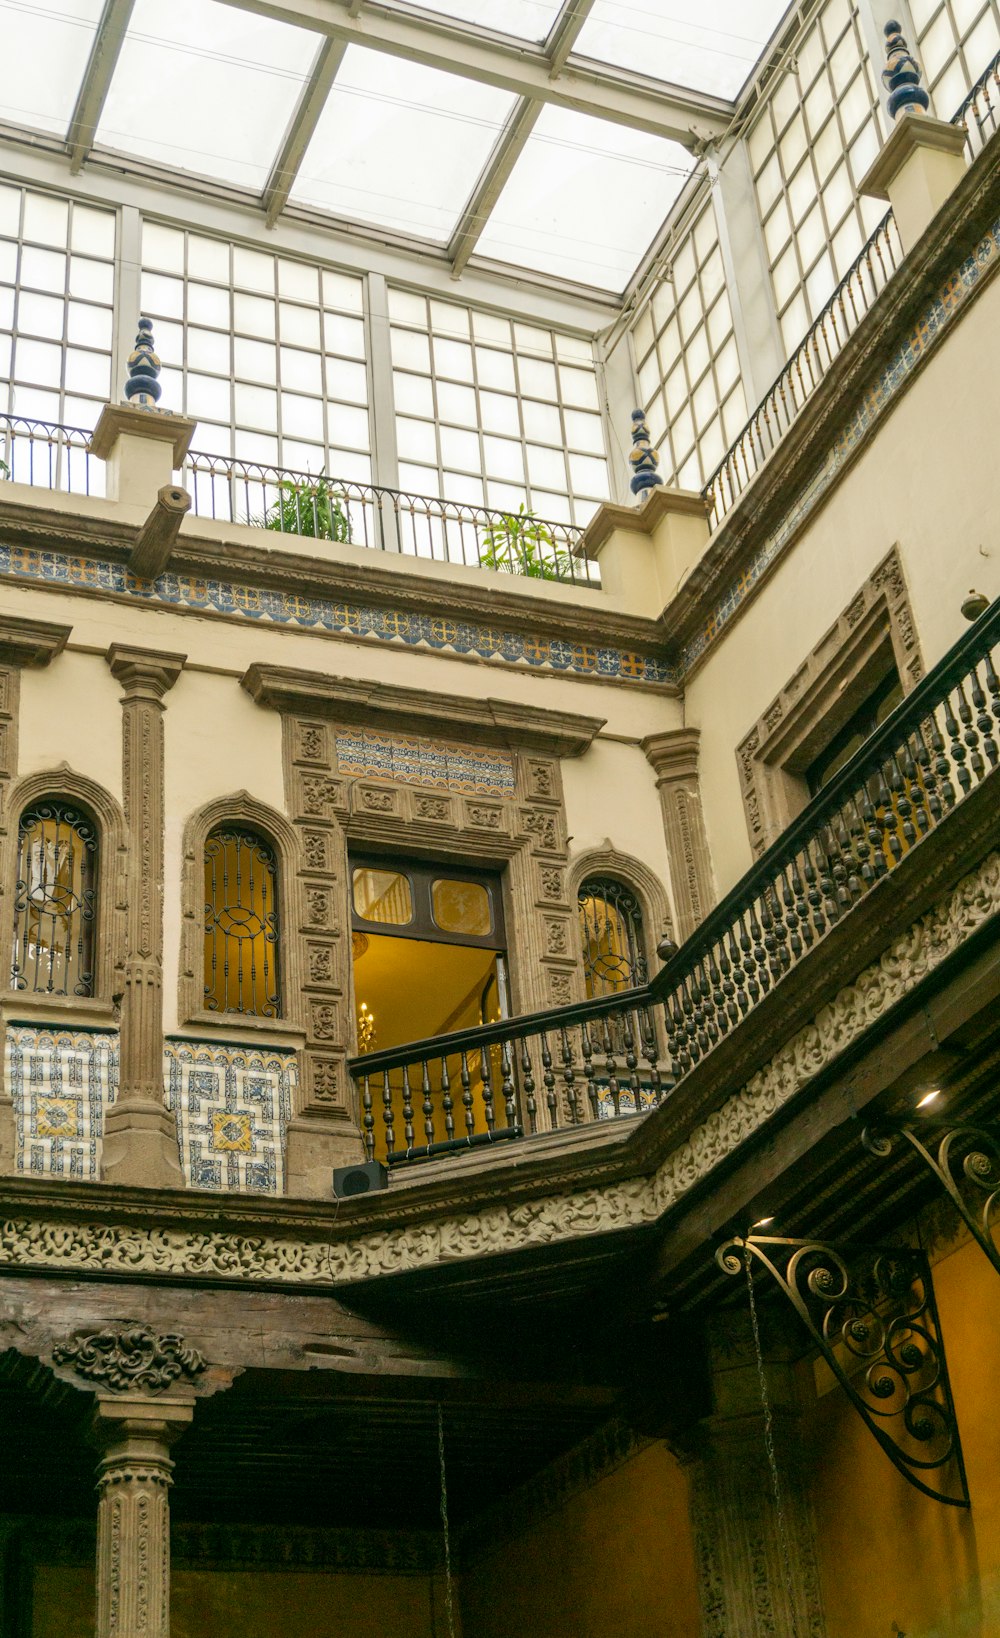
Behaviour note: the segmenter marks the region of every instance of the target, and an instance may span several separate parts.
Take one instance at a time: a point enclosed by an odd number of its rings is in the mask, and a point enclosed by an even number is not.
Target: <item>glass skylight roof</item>
[[[559,12],[559,0],[414,0],[422,9],[533,42],[539,42],[546,37]]]
[[[677,144],[551,105],[544,109],[478,243],[479,254],[618,292],[623,289],[693,168],[694,158]]]
[[[213,0],[137,0],[98,130],[98,142],[141,157],[250,188],[262,190],[320,43],[320,36]]]
[[[683,0],[655,0],[644,5],[639,0],[597,0],[577,40],[575,51],[591,58],[725,98],[733,98],[752,73],[762,51],[787,8],[787,0],[700,0],[697,6],[685,5]]]
[[[3,0],[2,11],[6,13],[2,51],[0,55],[0,119],[63,135],[71,119],[87,59],[102,10],[101,0],[34,0],[34,4]]]
[[[513,94],[398,58],[351,46],[347,51],[291,193],[294,200],[440,242],[448,239],[516,99]]]

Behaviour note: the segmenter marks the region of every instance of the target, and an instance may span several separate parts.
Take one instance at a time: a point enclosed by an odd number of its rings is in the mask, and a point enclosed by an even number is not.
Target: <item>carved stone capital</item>
[[[115,679],[122,683],[125,690],[124,700],[141,699],[159,702],[176,682],[186,661],[186,655],[137,648],[127,644],[115,643],[108,648],[106,659]]]
[[[69,626],[32,619],[4,615],[0,620],[0,665],[24,668],[40,668],[48,665],[52,659],[62,651],[73,628]]]
[[[134,1392],[139,1389],[158,1394],[177,1381],[193,1381],[208,1368],[205,1357],[175,1333],[157,1334],[138,1321],[126,1320],[114,1327],[95,1332],[79,1332],[67,1341],[56,1345],[52,1355],[54,1364],[69,1367],[77,1376],[115,1393]]]
[[[697,778],[700,741],[700,729],[686,728],[647,736],[641,742],[641,747],[657,778],[657,783]]]
[[[698,768],[700,733],[698,729],[688,728],[647,736],[641,742],[641,747],[655,773],[663,815],[678,933],[680,941],[690,936],[715,902],[714,879],[703,815]]]

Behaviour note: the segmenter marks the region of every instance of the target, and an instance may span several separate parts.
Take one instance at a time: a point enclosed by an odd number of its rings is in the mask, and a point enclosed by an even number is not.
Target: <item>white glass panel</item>
[[[194,374],[188,371],[185,409],[187,413],[197,418],[228,423],[231,411],[230,401],[231,389],[228,381]]]
[[[538,398],[554,400],[558,397],[555,366],[536,359],[518,356],[518,375],[521,392]]]
[[[331,448],[328,453],[327,469],[331,474],[348,481],[367,484],[371,482],[371,461],[368,453]]]
[[[70,342],[89,347],[110,350],[112,343],[112,315],[109,310],[96,308],[84,304],[69,302],[67,316],[67,337]]]
[[[279,331],[281,340],[286,344],[319,350],[321,346],[319,312],[314,309],[282,303],[279,306]]]
[[[18,246],[7,240],[0,240],[0,280],[12,283],[16,281],[17,272]]]
[[[45,245],[61,249],[67,248],[69,223],[69,205],[67,201],[39,194],[29,192],[25,195],[23,238]]]
[[[114,269],[112,264],[90,260],[72,254],[69,259],[69,293],[77,298],[108,304],[112,304],[114,293]]]
[[[516,263],[611,290],[622,290],[691,170],[694,160],[680,145],[550,105],[543,111],[487,223],[478,247],[480,254],[508,263]]]
[[[21,253],[21,283],[45,291],[63,292],[66,280],[66,256],[57,252],[24,246]]]
[[[277,394],[260,387],[237,384],[234,389],[235,417],[238,422],[253,429],[272,431],[277,428]]]
[[[324,440],[324,422],[322,401],[316,399],[283,392],[281,396],[281,422],[283,439],[290,437],[318,440]]]
[[[137,0],[96,136],[99,143],[162,163],[261,190],[320,44],[315,33],[208,0]],[[156,86],[156,117],[150,117],[150,86]]]
[[[363,282],[358,278],[328,270],[323,270],[322,275],[323,302],[325,306],[352,313],[363,313]]]
[[[278,443],[276,437],[251,432],[240,429],[233,434],[235,455],[246,461],[278,464]]]
[[[188,234],[188,277],[219,283],[228,283],[230,276],[230,250],[228,245],[220,241]]]
[[[0,233],[17,238],[20,232],[22,193],[20,189],[8,186],[0,186]]]
[[[280,296],[316,305],[319,300],[319,276],[318,269],[302,263],[281,259],[278,263],[278,291]]]
[[[560,365],[559,376],[563,399],[567,405],[579,408],[598,410],[599,406],[596,378],[593,372]]]
[[[435,430],[432,424],[399,416],[396,423],[397,449],[401,458],[407,460],[437,461],[437,450]]]
[[[315,444],[301,441],[282,436],[282,464],[288,468],[310,474],[317,475],[324,470],[326,463],[324,450]]]
[[[233,298],[234,326],[236,330],[254,336],[270,339],[275,336],[275,302],[264,298],[240,293],[236,293]]]
[[[235,244],[233,248],[233,263],[232,274],[234,286],[268,296],[273,296],[275,292],[275,265],[273,257]]]
[[[480,507],[484,504],[484,489],[482,479],[466,473],[459,473],[448,470],[443,473],[443,490],[449,500]]]
[[[672,423],[679,416],[687,400],[688,390],[686,377],[682,367],[678,365],[671,373],[665,384],[665,396],[668,413]]]
[[[718,405],[715,383],[710,372],[704,378],[692,395],[692,409],[696,426],[700,430],[704,430],[715,415]]]
[[[514,328],[514,342],[519,355],[527,354],[538,358],[551,359],[553,350],[551,332],[515,321]]]
[[[427,336],[417,333],[393,328],[390,332],[391,353],[394,365],[409,370],[421,371],[429,374],[431,370],[429,340]]]
[[[483,445],[485,469],[488,477],[523,481],[524,471],[524,461],[520,443],[484,434]]]
[[[555,493],[541,490],[533,486],[532,494],[533,506],[537,516],[547,521],[553,522],[572,523],[571,506],[565,493]]]
[[[60,384],[62,369],[62,350],[59,345],[20,338],[16,342],[14,358],[14,376],[18,381],[35,383],[40,386],[52,388]]]
[[[511,326],[507,320],[494,314],[486,312],[474,311],[472,315],[474,336],[477,342],[496,345],[507,348],[511,346]]]
[[[452,303],[431,299],[429,304],[431,325],[437,335],[459,339],[469,339],[471,315],[469,309]]]
[[[417,326],[423,329],[427,329],[428,319],[426,298],[411,291],[392,287],[388,288],[388,308],[390,319],[397,322]]]
[[[484,430],[516,436],[520,433],[517,399],[505,395],[489,392],[480,392],[480,420]],[[542,411],[544,407],[525,403],[522,407],[526,428],[536,410]],[[558,411],[549,411],[544,411],[554,418],[555,442],[560,437]],[[535,432],[533,436],[546,437],[544,432]]]
[[[370,428],[368,414],[365,410],[333,403],[328,406],[329,438],[339,446],[367,450],[370,442]]]
[[[441,420],[459,426],[476,426],[478,419],[476,395],[472,388],[442,381],[437,387],[438,410]]]
[[[478,434],[449,427],[441,427],[440,432],[441,458],[445,464],[474,472],[479,471],[482,465]]]
[[[436,496],[440,490],[440,481],[436,467],[421,466],[401,461],[399,467],[399,479],[400,489],[411,494]]]
[[[190,368],[226,375],[231,373],[230,351],[231,345],[229,336],[213,331],[189,328],[187,335],[187,361]],[[157,350],[161,356],[165,353],[178,361],[184,356],[183,350],[166,348],[162,327],[158,327],[156,332]]]
[[[102,9],[101,0],[34,0],[31,5],[12,7],[13,16],[6,12],[0,67],[0,118],[22,126],[30,126],[65,135]]]
[[[330,397],[356,404],[365,405],[368,401],[368,391],[367,376],[364,366],[337,358],[326,358],[325,365],[326,391]]]
[[[166,367],[180,369],[185,356],[185,326],[179,322],[171,322],[158,317],[155,322],[155,340],[157,353],[161,360],[166,362]],[[111,312],[87,308],[83,310],[107,319],[110,331],[112,317]],[[199,360],[195,357],[192,361],[194,368],[198,368]],[[70,304],[71,312],[79,304]]]
[[[487,483],[487,502],[490,507],[516,513],[520,507],[527,505],[527,496],[524,487],[496,481]]]
[[[187,287],[187,315],[190,322],[228,329],[230,324],[230,296],[228,291],[210,286],[189,283]]]
[[[704,0],[695,8],[681,6],[674,0],[636,10],[623,6],[619,0],[598,0],[578,39],[577,52],[624,68],[725,97],[733,97],[748,78],[787,7],[786,0]]]
[[[105,354],[81,351],[69,347],[66,353],[65,376],[65,387],[69,391],[105,399],[110,396],[110,358]]]
[[[566,472],[565,457],[560,450],[534,445],[528,445],[526,450],[528,474],[532,486],[541,485],[553,490],[566,485]]]
[[[561,333],[556,333],[555,338],[556,355],[560,360],[565,362],[574,361],[592,364],[594,356],[593,344],[590,338]]]
[[[538,43],[545,38],[559,11],[559,0],[422,0],[422,9]]]
[[[655,350],[640,367],[638,373],[640,396],[644,402],[648,402],[660,381],[660,364]]]
[[[235,374],[239,377],[269,385],[276,382],[276,348],[272,345],[237,337],[233,341]]]
[[[62,297],[42,295],[23,291],[18,302],[18,327],[24,333],[32,334],[48,340],[63,337],[65,302]]]
[[[562,431],[558,409],[551,405],[526,401],[522,407],[525,435],[529,438],[558,445],[562,440]],[[484,425],[486,424],[485,401],[487,395],[483,395]]]
[[[413,62],[349,46],[291,192],[291,199],[321,207],[348,218],[361,219],[441,242],[447,240],[515,101],[513,94]]]
[[[462,342],[444,339],[436,335],[433,342],[433,353],[435,369],[438,374],[451,377],[461,382],[472,381],[472,347]]]
[[[479,386],[502,391],[515,391],[515,382],[513,360],[510,354],[487,348],[476,346],[476,367]]]
[[[605,452],[605,446],[603,428],[600,416],[567,409],[565,413],[566,440],[570,448],[583,452],[603,456]]]
[[[287,391],[301,392],[318,395],[322,393],[322,367],[320,357],[316,354],[283,347],[280,350],[280,370],[282,387]]]
[[[329,352],[340,353],[352,358],[364,359],[366,354],[364,324],[361,320],[328,312],[324,316],[323,328],[325,349]]]
[[[1000,34],[995,16],[989,10],[970,34],[965,44],[965,56],[969,76],[974,79],[982,72],[993,59],[1000,47]],[[955,111],[949,108],[949,116]]]
[[[411,375],[396,371],[394,375],[394,398],[397,412],[432,418],[434,414],[434,400],[431,382],[425,377]]]
[[[707,336],[705,329],[701,328],[694,337],[685,351],[685,359],[689,380],[693,383],[697,382],[708,368],[710,360],[710,354]]]
[[[12,407],[14,413],[30,419],[58,421],[60,414],[60,396],[58,391],[51,392],[16,384],[12,391]]]
[[[145,221],[142,226],[142,259],[144,267],[162,272],[183,275],[185,268],[185,236],[183,232],[155,222]]]

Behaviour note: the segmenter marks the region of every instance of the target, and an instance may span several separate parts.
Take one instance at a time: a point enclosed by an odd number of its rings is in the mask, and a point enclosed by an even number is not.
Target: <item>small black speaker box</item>
[[[351,1198],[387,1188],[388,1174],[386,1167],[376,1160],[367,1163],[333,1169],[333,1195],[338,1198]]]

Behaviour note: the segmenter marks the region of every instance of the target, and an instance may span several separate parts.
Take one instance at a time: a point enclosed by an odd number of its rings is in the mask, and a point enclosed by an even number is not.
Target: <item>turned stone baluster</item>
[[[633,1099],[633,1105],[636,1113],[641,1112],[641,1088],[637,1071],[638,1065],[638,1058],[635,1048],[635,1031],[633,1025],[633,1014],[627,1010],[622,1016],[625,1061],[629,1074],[629,1085]]]
[[[956,777],[964,795],[968,795],[972,784],[970,772],[966,765],[967,751],[952,705],[950,697],[947,693],[942,703],[946,729],[951,742],[949,748],[950,757],[955,769]]]
[[[966,697],[964,681],[957,685],[959,705],[959,717],[963,726],[962,737],[968,750],[970,767],[977,780],[981,779],[985,772],[985,764],[979,746],[979,737],[973,724],[971,707]]]
[[[409,1077],[409,1066],[405,1064],[402,1066],[403,1086],[403,1095],[402,1108],[405,1142],[407,1151],[412,1149],[415,1135],[413,1123],[414,1110]]]
[[[495,1129],[495,1116],[492,1066],[489,1047],[482,1047],[480,1051],[483,1105],[487,1129],[491,1134]]]
[[[591,1040],[588,1022],[584,1020],[581,1025],[581,1049],[587,1089],[587,1096],[594,1119],[599,1119],[600,1112],[593,1058],[593,1045]]]
[[[525,1107],[529,1124],[529,1130],[533,1135],[537,1130],[537,1103],[535,1095],[536,1085],[531,1057],[528,1048],[527,1038],[523,1038],[521,1045],[521,1067],[523,1080]]]
[[[510,1043],[504,1039],[501,1045],[501,1056],[502,1094],[504,1102],[507,1128],[515,1127],[517,1114],[513,1073],[512,1048]]]
[[[475,1121],[471,1083],[467,1052],[463,1049],[460,1055],[460,1075],[466,1132],[467,1137],[473,1136]]]
[[[992,746],[991,760],[995,760],[997,752],[996,742],[1000,725],[1000,682],[991,656],[988,652],[983,658],[983,662],[987,688],[991,697],[990,708],[993,717],[998,727],[990,729],[988,744]]]
[[[367,1161],[373,1160],[375,1147],[374,1130],[375,1122],[373,1110],[373,1104],[370,1081],[370,1076],[366,1073],[363,1077],[362,1102],[363,1110],[364,1146]]]
[[[546,1032],[540,1035],[543,1081],[550,1125],[554,1130],[558,1125],[558,1102],[555,1091],[555,1076],[553,1070],[553,1062]]]
[[[451,1094],[451,1086],[446,1057],[442,1055],[441,1062],[441,1089],[446,1141],[453,1141],[455,1132],[454,1113],[454,1106]]]
[[[615,1050],[611,1031],[607,1017],[602,1020],[603,1028],[603,1041],[609,1087],[614,1113],[617,1117],[621,1113],[620,1100],[620,1088],[617,1076],[617,1063],[614,1054]]]
[[[811,947],[815,938],[806,892],[803,873],[800,869],[798,859],[792,858],[789,868],[789,877],[798,934],[806,947]],[[803,856],[807,867],[809,860],[808,852]]]
[[[976,711],[976,723],[981,737],[981,741],[991,768],[996,768],[1000,754],[993,736],[993,725],[986,709],[987,701],[978,670],[974,668],[972,674],[971,699]],[[987,672],[989,665],[989,656],[986,660]]]
[[[422,1061],[422,1112],[424,1116],[424,1131],[427,1144],[433,1143],[435,1131],[434,1114],[434,1107],[431,1092],[429,1069],[429,1062],[425,1057]]]
[[[567,1028],[563,1026],[560,1031],[560,1050],[563,1067],[563,1077],[566,1087],[566,1093],[572,1124],[580,1124],[580,1114],[578,1104],[578,1094],[575,1083],[574,1057]]]
[[[935,825],[940,822],[943,812],[937,781],[934,770],[931,749],[928,743],[927,723],[917,724],[916,732],[917,748],[916,757],[919,768],[918,776],[924,795],[924,805],[929,817],[930,824]]]

